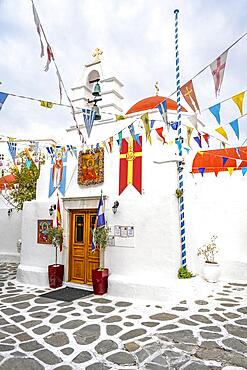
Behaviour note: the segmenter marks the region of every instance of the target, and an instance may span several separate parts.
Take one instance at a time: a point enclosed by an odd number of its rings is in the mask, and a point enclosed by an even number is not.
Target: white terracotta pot
[[[220,275],[220,267],[218,263],[207,263],[205,262],[202,270],[204,279],[209,282],[218,282]]]

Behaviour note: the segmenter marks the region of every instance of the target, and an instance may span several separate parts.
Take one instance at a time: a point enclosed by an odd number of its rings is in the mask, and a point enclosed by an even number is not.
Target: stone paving
[[[73,302],[62,302],[40,297],[39,295],[50,290],[24,286],[15,281],[16,264],[0,263],[0,370],[40,370],[47,369],[66,370],[75,369],[96,370],[119,369],[168,370],[247,369],[247,284],[233,282],[212,284],[212,294],[201,299],[196,297],[192,300],[185,299],[176,304],[147,304],[139,301],[93,296],[80,299]]]

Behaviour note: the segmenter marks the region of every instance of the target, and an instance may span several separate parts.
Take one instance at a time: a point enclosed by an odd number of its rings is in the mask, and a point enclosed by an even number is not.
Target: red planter
[[[64,265],[50,265],[48,266],[48,270],[49,284],[50,288],[56,288],[61,287],[63,283]]]
[[[93,288],[94,294],[98,295],[102,295],[106,293],[107,293],[108,283],[109,270],[106,267],[103,271],[97,270],[92,270],[92,274]]]

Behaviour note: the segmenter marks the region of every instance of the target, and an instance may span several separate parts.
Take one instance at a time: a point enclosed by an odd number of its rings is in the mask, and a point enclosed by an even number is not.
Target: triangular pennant
[[[150,120],[150,128],[152,129],[154,125],[155,121],[156,120]]]
[[[242,169],[241,167],[242,175],[244,176],[245,175],[247,171],[247,167],[243,167]]]
[[[209,134],[205,133],[202,134],[202,135],[204,139],[208,146],[209,148],[209,136],[210,138]]]
[[[194,111],[198,110],[199,112],[199,107],[198,102],[196,97],[192,80],[191,80],[186,83],[186,84],[182,86],[180,90],[184,98],[188,104],[192,109]]]
[[[200,148],[202,148],[201,139],[201,137],[198,132],[198,136],[194,137],[193,137],[195,141],[196,141]]]
[[[13,160],[14,162],[16,155],[16,150],[17,144],[13,142],[8,142],[8,148],[10,153]]]
[[[229,123],[238,139],[239,139],[239,128],[238,119],[235,120]]]
[[[160,138],[162,139],[164,145],[165,142],[166,143],[165,137],[163,135],[163,127],[159,127],[161,128],[157,128],[155,129]]]
[[[183,148],[187,153],[188,154],[189,154],[190,148],[185,147]]]
[[[139,139],[140,134],[135,134],[135,140],[141,147],[140,137]]]
[[[241,159],[236,159],[236,168],[239,168],[240,164],[241,166],[242,160]]]
[[[1,110],[3,105],[5,101],[9,94],[1,92],[0,93],[0,112]]]
[[[227,50],[218,57],[215,61],[210,64],[211,72],[213,76],[215,86],[215,90],[216,96],[216,98],[219,93],[223,79],[225,68],[228,50]]]
[[[53,107],[53,103],[51,102],[45,101],[41,101],[40,104],[42,107],[51,108]]]
[[[243,101],[245,94],[245,92],[242,92],[232,97],[232,99],[234,102],[238,107],[242,117],[243,113]]]
[[[228,139],[228,137],[226,132],[223,127],[220,127],[214,130],[219,133],[221,135],[226,138],[227,141]]]
[[[131,135],[134,141],[135,139],[135,133],[134,124],[133,123],[128,126],[128,127]]]
[[[238,156],[239,158],[240,156],[240,150],[238,148],[234,148]]]
[[[202,176],[202,178],[205,170],[205,169],[206,168],[198,168],[199,171]]]
[[[190,141],[192,133],[194,129],[194,128],[187,126],[186,125],[187,135],[187,141],[189,148],[190,146]]]
[[[214,115],[219,125],[221,121],[220,117],[220,113],[221,103],[219,103],[211,107],[209,107],[210,112]]]
[[[48,72],[47,71],[49,70],[49,66],[51,62],[51,60],[54,60],[54,56],[51,48],[49,44],[47,44],[47,61],[44,71]]]
[[[112,135],[109,139],[108,143],[110,151],[110,153],[112,153],[113,141],[113,137]]]
[[[149,120],[148,113],[145,113],[140,117],[143,122],[145,131],[146,133],[146,140],[149,140],[149,143],[152,144],[151,132],[149,124]]]
[[[221,140],[221,144],[224,149],[226,147],[226,143],[222,141]]]
[[[176,139],[175,142],[177,144],[179,155],[181,155],[182,147],[182,140],[180,139]]]
[[[87,131],[88,139],[90,136],[93,125],[93,123],[95,119],[96,112],[94,110],[88,109],[82,109],[83,116],[85,125]]]
[[[103,141],[103,145],[109,155],[109,151],[106,141]]]
[[[197,114],[194,115],[187,118],[189,119],[189,120],[195,129],[198,130],[198,124],[199,124],[203,127],[205,127],[205,125],[202,121],[198,119]]]
[[[230,158],[226,157],[221,158],[223,159],[223,167],[227,161],[227,160]]]
[[[121,151],[122,143],[122,132],[121,130],[118,134],[118,139],[119,151]]]
[[[161,102],[157,107],[160,113],[165,124],[169,123],[168,122],[167,113],[167,105],[166,100],[165,100]]]
[[[177,130],[178,126],[178,122],[171,122],[170,125],[171,126],[173,130]]]
[[[126,116],[122,115],[115,114],[116,120],[117,121],[126,119]]]
[[[216,178],[218,176],[219,170],[218,168],[215,168],[214,171]]]
[[[228,167],[227,169],[230,176],[232,175],[234,168],[235,167]]]

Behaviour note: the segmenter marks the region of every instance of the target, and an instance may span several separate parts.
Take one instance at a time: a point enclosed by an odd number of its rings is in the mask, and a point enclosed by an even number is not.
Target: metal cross
[[[103,52],[101,49],[98,48],[97,47],[92,55],[95,59],[94,61],[96,62],[100,62],[101,60],[100,56],[104,53]]]

